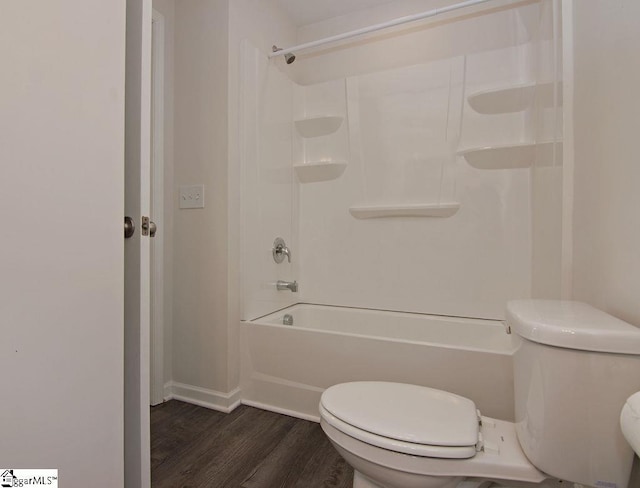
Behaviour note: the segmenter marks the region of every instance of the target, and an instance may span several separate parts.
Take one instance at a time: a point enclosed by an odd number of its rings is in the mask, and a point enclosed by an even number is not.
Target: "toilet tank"
[[[555,478],[600,488],[627,488],[634,453],[624,439],[619,423],[620,414],[627,398],[640,389],[640,329],[580,302],[541,300],[517,300],[507,304],[507,326],[522,339],[514,357],[514,380],[516,431],[521,446],[528,459],[540,470]]]

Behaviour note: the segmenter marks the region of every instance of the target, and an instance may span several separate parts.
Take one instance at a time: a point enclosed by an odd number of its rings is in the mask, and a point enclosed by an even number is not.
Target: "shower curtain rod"
[[[282,49],[269,53],[269,58],[291,54],[304,50],[350,38],[380,30],[420,20],[463,8],[479,4],[485,3],[492,0],[468,0],[450,6],[438,8],[428,11],[395,19],[363,28],[313,41]]]

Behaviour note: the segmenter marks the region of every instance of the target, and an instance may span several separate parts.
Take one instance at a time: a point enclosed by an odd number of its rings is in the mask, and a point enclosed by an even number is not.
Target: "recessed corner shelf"
[[[460,203],[447,203],[445,204],[407,204],[385,205],[363,205],[350,207],[349,211],[353,217],[360,219],[380,218],[389,217],[435,217],[444,218],[453,216],[460,208]]]
[[[558,141],[557,143],[552,142],[532,143],[521,143],[505,145],[476,148],[459,151],[458,154],[464,157],[467,162],[473,167],[477,169],[495,170],[496,169],[511,169],[528,168],[532,166],[536,158],[537,153],[542,161],[552,160],[554,143],[557,145],[556,155],[557,161],[561,163],[562,153],[562,142]],[[542,166],[547,166],[547,164],[542,164]]]
[[[344,117],[340,116],[323,116],[319,117],[314,117],[296,120],[295,125],[297,131],[303,138],[312,138],[331,134],[337,131],[342,124]]]
[[[554,82],[545,82],[543,83],[528,83],[488,90],[473,94],[468,97],[468,103],[475,111],[481,114],[497,114],[512,113],[522,111],[531,106],[536,96],[539,104],[543,107],[549,107],[553,106],[554,96]],[[558,88],[556,96],[558,105],[562,105],[562,94],[561,85],[557,84]]]
[[[335,179],[342,175],[345,170],[347,165],[347,161],[329,161],[327,162],[314,162],[294,165],[295,172],[298,178],[301,183],[307,183],[325,181]]]

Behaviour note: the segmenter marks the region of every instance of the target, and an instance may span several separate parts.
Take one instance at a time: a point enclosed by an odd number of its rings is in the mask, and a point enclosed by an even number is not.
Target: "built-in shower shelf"
[[[307,183],[324,181],[336,179],[342,175],[345,170],[347,165],[347,161],[328,161],[326,162],[314,162],[294,165],[294,169],[298,179],[302,183]]]
[[[349,211],[353,217],[360,219],[380,218],[391,217],[433,217],[444,218],[453,216],[460,208],[460,203],[447,203],[445,204],[407,204],[385,205],[362,205],[350,207]]]
[[[531,107],[535,99],[539,107],[551,107],[554,103],[554,86],[558,87],[556,94],[558,106],[562,105],[562,94],[561,85],[550,82],[543,83],[527,83],[518,85],[487,90],[473,94],[468,97],[468,103],[475,111],[481,114],[499,114],[519,112]]]
[[[344,117],[340,116],[322,116],[320,117],[313,117],[296,120],[294,124],[299,135],[305,138],[310,138],[328,135],[334,133],[339,129],[343,122]]]
[[[537,156],[540,166],[548,166],[561,164],[562,160],[562,142],[543,142],[539,143],[522,143],[466,149],[458,152],[473,168],[487,170],[530,168],[533,164]],[[555,160],[554,157],[554,145],[555,147]]]

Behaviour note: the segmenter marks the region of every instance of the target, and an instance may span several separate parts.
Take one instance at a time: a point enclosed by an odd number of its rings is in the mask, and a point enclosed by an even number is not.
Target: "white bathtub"
[[[517,341],[506,333],[500,321],[448,317],[302,304],[298,304],[259,319],[241,323],[243,403],[318,421],[318,403],[322,391],[333,384],[359,380],[375,380],[411,383],[447,390],[473,399],[483,415],[508,420],[514,420],[512,358]],[[284,314],[293,316],[293,325],[283,325]]]

